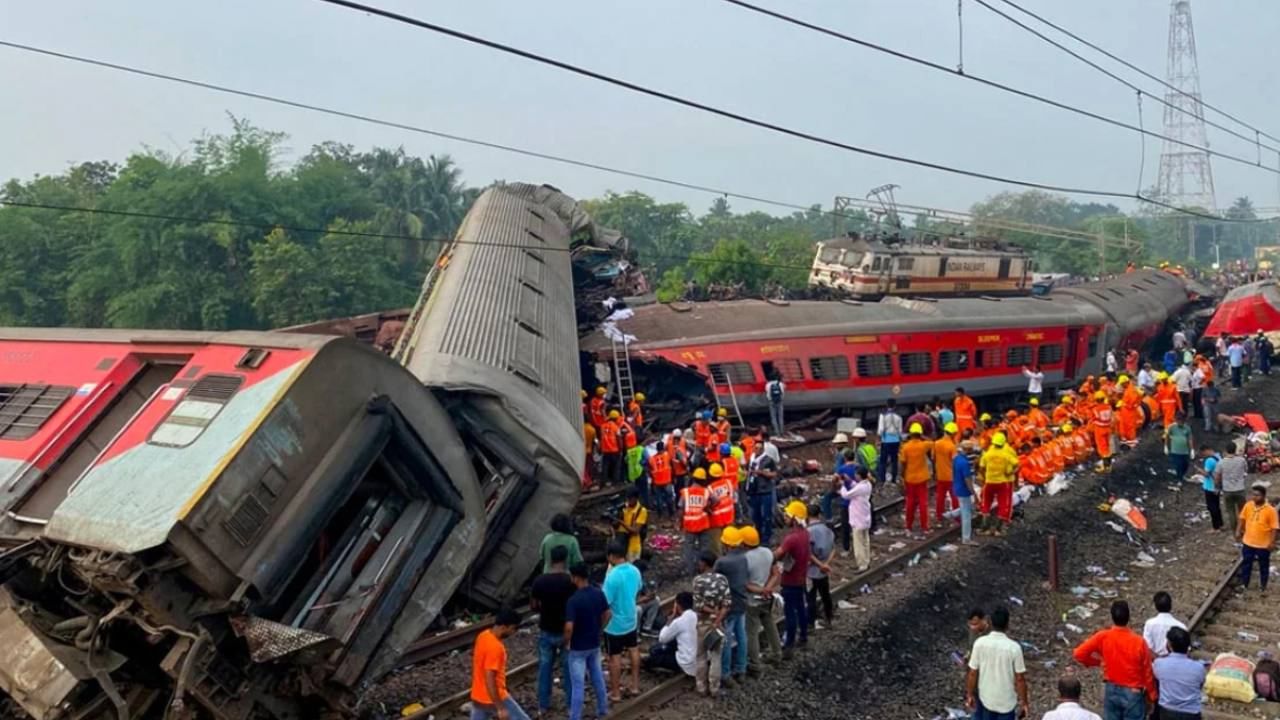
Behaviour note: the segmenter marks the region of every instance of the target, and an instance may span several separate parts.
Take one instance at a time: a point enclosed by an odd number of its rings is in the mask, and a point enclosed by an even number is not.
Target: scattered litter
[[[1083,620],[1092,617],[1094,613],[1093,609],[1083,605],[1076,605],[1063,614],[1064,619],[1070,617],[1075,617]]]
[[[864,584],[859,590],[860,594],[869,594],[873,591],[869,584]]]
[[[1072,644],[1068,639],[1063,631],[1060,630],[1056,632],[1056,637],[1063,642],[1064,645],[1070,647]]]
[[[962,666],[966,664],[965,661],[964,654],[957,650],[953,650],[949,656],[953,663],[959,666]]]
[[[940,715],[934,718],[934,720],[967,720],[971,717],[968,712],[962,709],[952,708],[945,708],[945,715]]]
[[[902,549],[906,547],[905,543],[900,541],[896,541],[888,547],[890,551],[894,551]]]
[[[1055,660],[1047,660],[1042,662],[1043,668],[1050,669],[1056,667],[1057,663]]]
[[[1131,562],[1129,565],[1142,568],[1150,568],[1155,566],[1156,562],[1155,558],[1151,555],[1145,552],[1139,552],[1136,560]]]
[[[1260,636],[1254,633],[1246,631],[1238,631],[1236,634],[1237,638],[1249,642],[1255,643],[1260,642]]]
[[[1148,527],[1146,518],[1140,509],[1128,500],[1123,499],[1118,499],[1111,503],[1110,509],[1113,514],[1123,519],[1140,531],[1145,531]]]
[[[958,550],[957,546],[948,542],[937,549],[942,552],[954,552]]]
[[[858,607],[854,604],[842,599],[838,601],[837,606],[840,610],[852,610]]]
[[[1107,521],[1105,524],[1115,531],[1119,533],[1125,533],[1125,528],[1119,524],[1113,521]]]
[[[1047,485],[1046,488],[1048,495],[1053,496],[1070,488],[1070,480],[1063,475],[1059,474],[1054,476]]]
[[[1008,601],[1020,607],[1024,606],[1025,603],[1022,599],[1015,596],[1009,596]]]
[[[1083,634],[1085,630],[1081,627],[1073,624],[1067,623],[1066,626],[1069,630],[1078,634]]]
[[[1073,586],[1071,589],[1071,594],[1077,597],[1082,597],[1090,593],[1090,588],[1083,586]]]
[[[891,574],[891,577],[903,577],[904,573],[900,571],[899,572],[895,572]]]
[[[1104,567],[1095,565],[1091,565],[1086,567],[1086,571],[1092,574],[1097,575],[1105,575],[1106,571]]]
[[[1041,653],[1041,650],[1033,644],[1027,641],[1023,640],[1019,641],[1019,645],[1025,650],[1037,655]]]
[[[917,565],[920,561],[921,557],[921,553],[916,553],[913,557],[908,563],[908,567],[913,567]]]

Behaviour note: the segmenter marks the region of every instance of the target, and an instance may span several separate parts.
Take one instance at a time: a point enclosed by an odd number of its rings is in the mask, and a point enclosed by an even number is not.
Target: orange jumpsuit
[[[1092,423],[1093,439],[1100,459],[1105,463],[1109,463],[1112,454],[1111,443],[1111,436],[1113,421],[1113,415],[1110,405],[1104,401],[1095,406]]]
[[[1046,429],[1049,425],[1049,417],[1038,407],[1032,407],[1028,412],[1026,416],[1033,426],[1038,429]]]
[[[1142,401],[1146,408],[1149,422],[1155,422],[1160,415],[1160,406],[1154,395],[1145,395]]]
[[[1056,426],[1060,426],[1070,420],[1071,413],[1070,408],[1065,401],[1055,407],[1052,413],[1052,424]]]
[[[1159,404],[1164,429],[1166,429],[1173,424],[1176,413],[1181,410],[1181,398],[1177,392],[1176,387],[1172,382],[1166,381],[1158,386],[1155,395],[1156,399]]]
[[[1116,415],[1117,425],[1117,433],[1122,444],[1133,448],[1137,443],[1137,433],[1142,421],[1141,400],[1141,393],[1131,384],[1126,386]]]
[[[977,425],[976,420],[978,416],[975,401],[966,395],[955,398],[953,408],[955,417],[955,421],[960,435],[967,429],[977,429]]]

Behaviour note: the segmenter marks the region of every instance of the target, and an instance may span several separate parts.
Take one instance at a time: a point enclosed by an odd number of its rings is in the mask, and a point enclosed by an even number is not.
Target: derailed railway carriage
[[[160,717],[171,703],[186,704],[187,716],[236,719],[321,717],[348,707],[358,686],[391,668],[402,647],[419,637],[452,594],[483,546],[484,512],[471,462],[442,404],[393,361],[348,339],[284,334],[58,330],[0,331],[0,627],[0,687],[35,719]]]

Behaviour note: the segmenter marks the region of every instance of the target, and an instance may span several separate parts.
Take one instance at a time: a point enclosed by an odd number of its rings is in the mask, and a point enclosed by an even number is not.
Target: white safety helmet
[[[852,437],[858,439],[864,439],[867,437],[867,433],[865,429],[860,427],[854,429],[852,433]]]
[[[833,439],[832,442],[833,445],[846,444],[849,442],[849,436],[845,433],[841,432],[836,434]]]
[[[682,437],[682,430],[678,428],[672,432],[672,436],[677,438]]]

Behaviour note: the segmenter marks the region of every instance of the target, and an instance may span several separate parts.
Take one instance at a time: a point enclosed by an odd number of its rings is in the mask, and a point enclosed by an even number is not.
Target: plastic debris
[[[908,563],[908,567],[913,567],[917,565],[920,561],[921,557],[921,553],[916,553]]]
[[[1066,626],[1069,630],[1078,634],[1083,634],[1085,630],[1081,627],[1073,624],[1068,623]]]
[[[1041,650],[1033,644],[1024,640],[1020,640],[1019,644],[1023,649],[1032,653],[1033,654],[1040,654]]]
[[[1071,594],[1077,597],[1082,597],[1090,593],[1090,588],[1083,586],[1073,586],[1071,589]]]
[[[1093,609],[1083,605],[1077,605],[1068,610],[1064,615],[1064,619],[1068,617],[1075,617],[1083,620],[1092,617],[1094,613]]]
[[[941,552],[954,552],[958,550],[957,546],[948,542],[937,549]]]
[[[1237,631],[1236,636],[1242,640],[1255,643],[1260,642],[1260,636],[1254,633],[1246,631]]]
[[[1115,531],[1119,533],[1125,533],[1125,528],[1121,525],[1113,521],[1107,521],[1105,524]]]
[[[1131,562],[1130,565],[1137,567],[1146,568],[1154,567],[1156,563],[1155,557],[1145,552],[1139,552],[1136,560]]]
[[[1118,499],[1111,503],[1111,513],[1123,519],[1140,531],[1145,531],[1148,527],[1146,518],[1142,511],[1130,501],[1122,498]]]
[[[1105,575],[1106,571],[1104,567],[1095,565],[1091,565],[1086,567],[1086,571],[1092,574],[1097,575]]]
[[[949,656],[953,663],[959,666],[962,666],[966,664],[964,654],[958,650],[953,650]]]
[[[863,584],[859,590],[860,594],[869,594],[873,591],[869,584]]]
[[[902,549],[906,547],[906,543],[900,541],[896,541],[888,547],[890,551],[894,551]]]
[[[1022,599],[1015,596],[1009,596],[1008,601],[1020,607],[1026,605]]]
[[[838,609],[843,610],[851,610],[859,608],[854,604],[842,599],[837,602]]]
[[[1057,666],[1057,662],[1054,660],[1046,660],[1041,664],[1047,669],[1051,669]]]

